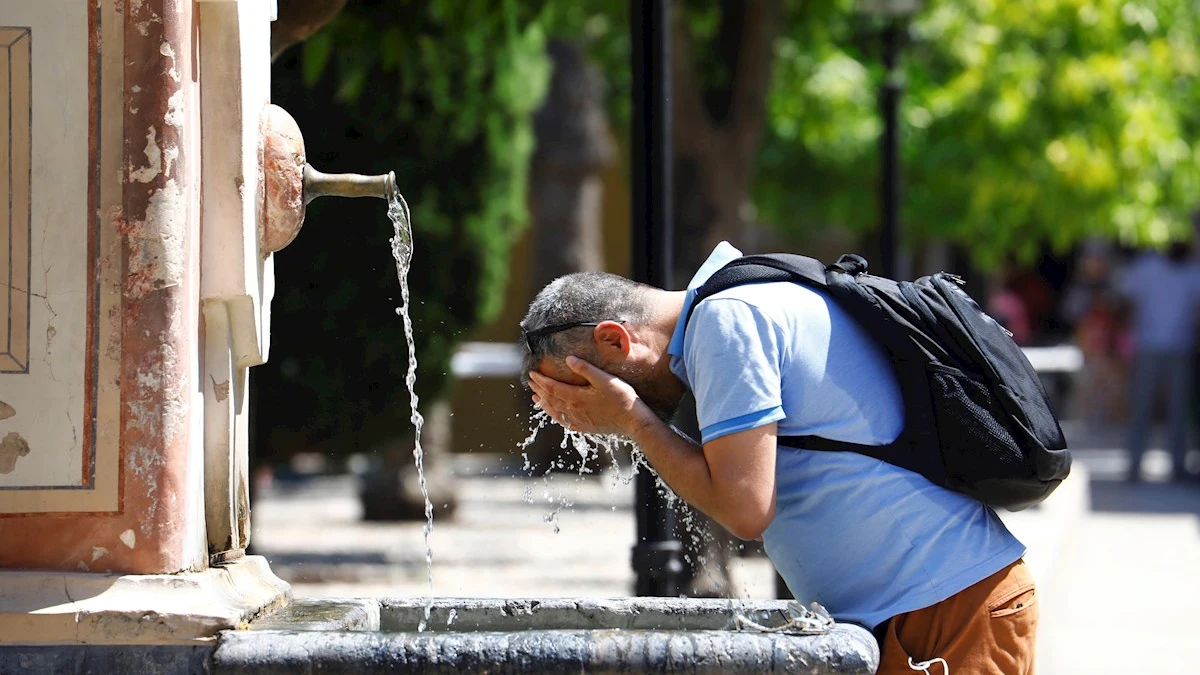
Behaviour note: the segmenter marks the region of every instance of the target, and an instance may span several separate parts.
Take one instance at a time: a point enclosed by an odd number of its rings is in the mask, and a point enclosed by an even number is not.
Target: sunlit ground
[[[632,485],[618,480],[613,472],[582,478],[572,474],[551,474],[548,479],[474,473],[479,467],[460,466],[458,481],[460,500],[454,519],[436,519],[431,541],[433,552],[433,593],[442,596],[623,596],[631,594],[633,581],[630,556],[635,537]],[[276,573],[293,583],[295,594],[310,596],[367,595],[419,596],[429,592],[421,523],[361,523],[356,480],[351,476],[316,477],[301,483],[277,482],[260,496],[253,513],[256,550],[269,558]],[[766,559],[758,556],[735,559],[733,592],[740,597],[774,597],[774,571]]]

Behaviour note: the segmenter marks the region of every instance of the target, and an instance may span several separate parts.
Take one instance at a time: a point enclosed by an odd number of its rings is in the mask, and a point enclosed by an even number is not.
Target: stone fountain
[[[430,633],[415,631],[425,599],[295,601],[262,557],[247,555],[250,512],[247,461],[247,370],[269,358],[273,255],[298,236],[308,200],[324,195],[392,197],[396,176],[325,175],[308,165],[300,131],[287,113],[269,103],[270,27],[275,7],[271,0],[153,0],[58,3],[0,0],[0,133],[7,149],[0,159],[0,376],[0,672],[309,672],[378,672],[395,667],[420,672],[873,672],[878,648],[866,630],[837,624],[811,635],[741,629],[737,614],[776,629],[788,608],[780,602],[748,603],[656,599],[598,600],[437,600]]]

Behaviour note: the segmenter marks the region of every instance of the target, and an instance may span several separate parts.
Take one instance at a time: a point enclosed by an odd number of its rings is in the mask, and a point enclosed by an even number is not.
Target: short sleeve
[[[696,309],[689,324],[684,343],[684,360],[697,406],[697,414],[703,442],[777,421],[785,417],[782,405],[782,362],[781,345],[785,344],[780,327],[759,309],[739,299],[715,297],[702,302]]]

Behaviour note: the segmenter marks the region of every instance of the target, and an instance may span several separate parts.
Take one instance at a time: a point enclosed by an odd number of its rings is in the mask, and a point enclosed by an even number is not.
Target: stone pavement
[[[1196,618],[1200,605],[1200,483],[1166,483],[1169,458],[1162,450],[1150,452],[1142,467],[1150,480],[1135,485],[1123,481],[1127,465],[1123,429],[1087,434],[1068,429],[1076,459],[1090,472],[1088,507],[1070,527],[1059,531],[1066,544],[1060,548],[1052,584],[1044,589],[1040,671],[1054,675],[1110,675],[1133,673],[1180,675],[1200,672],[1200,642],[1197,638]]]
[[[466,597],[619,597],[631,594],[633,583],[630,556],[635,536],[632,483],[622,481],[629,468],[596,476],[556,474],[534,480],[501,467],[482,467],[469,456],[457,464],[459,504],[454,519],[436,519],[432,534],[434,595]],[[255,552],[267,556],[277,574],[292,583],[296,596],[319,597],[376,595],[413,596],[429,594],[422,523],[360,523],[355,477],[334,475],[293,482],[278,481],[263,491],[252,512]],[[773,569],[765,558],[738,559],[734,570],[735,592],[739,597],[774,598]]]
[[[1166,454],[1152,449],[1145,461],[1150,480],[1133,486],[1119,480],[1126,468],[1119,431],[1089,433],[1068,429],[1079,470],[1040,508],[1001,517],[1029,548],[1027,559],[1039,583],[1042,611],[1039,671],[1053,675],[1101,675],[1140,672],[1168,675],[1200,672],[1200,639],[1193,638],[1195,610],[1200,609],[1200,484],[1165,484]],[[438,596],[519,597],[612,597],[629,595],[633,580],[628,561],[634,540],[633,489],[611,472],[598,476],[553,475],[547,479],[531,479],[482,455],[465,455],[457,460],[460,502],[455,518],[436,520],[433,532],[433,593]],[[262,491],[253,513],[255,551],[267,556],[277,574],[291,582],[298,597],[363,596],[420,596],[429,592],[421,523],[360,523],[356,479],[350,475],[277,482]],[[751,598],[773,598],[774,571],[764,557],[746,556],[735,560],[733,595]]]

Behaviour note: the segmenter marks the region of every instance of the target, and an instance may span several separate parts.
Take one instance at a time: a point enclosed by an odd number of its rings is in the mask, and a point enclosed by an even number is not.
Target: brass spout
[[[304,203],[307,204],[318,197],[329,196],[352,197],[375,197],[384,199],[390,202],[394,197],[396,189],[396,181],[394,172],[373,176],[348,173],[340,174],[327,174],[315,169],[306,163],[303,170],[303,189]]]

